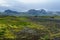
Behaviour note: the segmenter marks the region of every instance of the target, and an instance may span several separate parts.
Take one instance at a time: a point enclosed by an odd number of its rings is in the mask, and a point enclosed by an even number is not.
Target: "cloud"
[[[60,8],[59,3],[60,5],[60,0],[0,0],[0,9],[4,9],[2,10],[8,9],[20,11],[23,11],[31,9],[41,9],[44,8],[42,9],[54,10],[60,10],[59,6]]]
[[[3,0],[0,0],[0,4],[3,4],[7,2]]]
[[[14,0],[18,2],[28,4],[26,3],[31,4],[38,4],[39,2],[39,4],[43,3],[41,4],[48,3],[60,2],[60,0]]]
[[[4,6],[9,7],[10,5],[4,0],[0,0],[0,6]]]
[[[16,0],[16,1],[24,3],[43,3],[47,1],[45,0]]]

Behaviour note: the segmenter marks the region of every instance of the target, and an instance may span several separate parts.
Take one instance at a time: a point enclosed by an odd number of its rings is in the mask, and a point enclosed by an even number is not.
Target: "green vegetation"
[[[57,37],[58,38],[60,37],[60,22],[57,22],[57,21],[43,20],[43,19],[40,20],[37,20],[41,18],[50,18],[51,17],[45,16],[45,17],[32,17],[31,19],[30,17],[15,17],[15,16],[4,16],[4,17],[0,17],[0,39],[3,40],[5,39],[5,40],[19,40],[20,39],[20,40],[54,40]],[[54,17],[54,18],[57,18],[57,17]],[[35,20],[34,18],[36,18]],[[37,19],[37,18],[39,18]]]

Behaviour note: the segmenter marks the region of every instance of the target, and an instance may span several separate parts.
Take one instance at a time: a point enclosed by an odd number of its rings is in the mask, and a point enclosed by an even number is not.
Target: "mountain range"
[[[19,12],[11,10],[7,9],[9,10],[5,10],[4,12],[0,12],[0,15],[4,15],[15,16],[52,16],[56,15],[60,16],[60,12],[58,10],[57,12],[47,11],[43,9],[38,10],[32,9],[31,9],[26,12]]]

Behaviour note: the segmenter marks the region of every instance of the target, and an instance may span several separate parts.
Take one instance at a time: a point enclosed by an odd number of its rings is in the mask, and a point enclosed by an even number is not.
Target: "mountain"
[[[41,8],[40,13],[45,14],[47,14],[46,10],[42,9]]]
[[[46,10],[42,9],[39,11],[38,12],[38,16],[46,16],[47,12]]]
[[[5,13],[18,13],[18,12],[10,10],[5,10]]]
[[[55,14],[60,16],[60,11],[56,11],[58,12],[55,12]]]
[[[39,10],[31,9],[27,12],[30,14],[36,16],[47,16],[51,14],[47,12],[47,11],[43,9]]]
[[[8,9],[9,10],[5,10],[4,13],[6,15],[13,16],[14,14],[14,16],[19,13],[17,11],[13,11]]]
[[[15,16],[49,16],[60,15],[60,12],[57,12],[47,11],[43,9],[39,10],[31,9],[26,12],[20,12],[14,11],[7,9],[9,10],[5,10],[2,14],[1,12],[0,15],[4,15]]]

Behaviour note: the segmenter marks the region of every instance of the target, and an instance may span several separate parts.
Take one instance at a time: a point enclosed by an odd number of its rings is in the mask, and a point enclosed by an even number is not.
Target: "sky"
[[[8,9],[16,11],[20,11],[18,12],[22,11],[26,11],[30,9],[36,9],[40,10],[41,9],[45,9],[51,11],[60,11],[60,0],[0,0],[0,11],[3,11]]]

